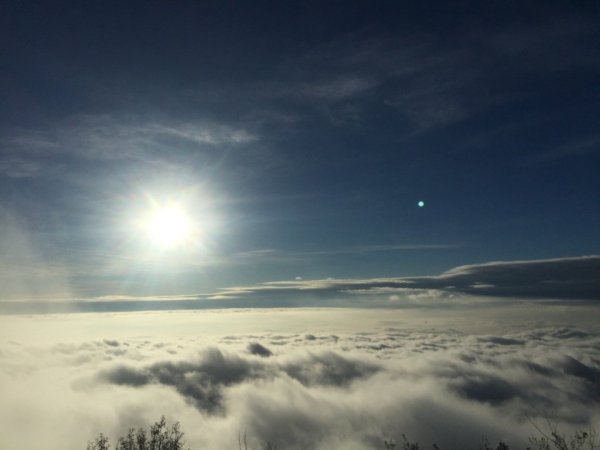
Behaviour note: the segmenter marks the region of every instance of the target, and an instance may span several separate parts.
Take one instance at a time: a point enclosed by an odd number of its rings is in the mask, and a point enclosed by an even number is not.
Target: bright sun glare
[[[167,206],[165,207],[157,208],[153,213],[149,215],[144,224],[144,226],[151,240],[157,245],[162,248],[170,248],[182,243],[190,237],[192,232],[192,222],[186,213],[180,208],[176,206]]]

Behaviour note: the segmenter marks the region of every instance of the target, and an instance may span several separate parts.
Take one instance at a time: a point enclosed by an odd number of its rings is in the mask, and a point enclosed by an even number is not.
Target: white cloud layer
[[[101,430],[114,438],[130,427],[147,426],[163,414],[171,421],[180,420],[191,448],[235,448],[239,432],[247,433],[249,446],[257,448],[268,440],[281,448],[338,448],[381,449],[382,439],[400,439],[402,433],[428,446],[435,441],[445,449],[475,449],[482,435],[520,445],[535,431],[528,419],[536,421],[549,414],[565,431],[600,426],[600,360],[596,352],[600,342],[599,330],[553,325],[523,328],[498,323],[484,334],[457,329],[451,316],[432,325],[404,314],[404,322],[387,314],[364,311],[337,312],[300,310],[295,315],[285,311],[198,313],[193,317],[179,313],[24,317],[12,318],[17,323],[4,328],[0,354],[0,417],[2,425],[0,448],[80,449]],[[471,313],[470,321],[486,321],[486,312]],[[346,326],[336,320],[346,318]]]

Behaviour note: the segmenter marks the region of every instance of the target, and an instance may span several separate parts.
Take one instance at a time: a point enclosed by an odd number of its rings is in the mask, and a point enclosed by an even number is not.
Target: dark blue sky
[[[169,295],[213,292],[220,288],[280,280],[434,275],[456,266],[494,261],[576,257],[600,252],[600,130],[600,4],[596,2],[334,2],[197,2],[187,1],[101,2],[7,2],[0,3],[1,84],[0,97],[0,210],[3,233],[0,244],[5,298],[56,296],[77,298],[110,295]],[[154,249],[132,224],[144,218],[151,202],[178,201],[203,236],[174,250]]]

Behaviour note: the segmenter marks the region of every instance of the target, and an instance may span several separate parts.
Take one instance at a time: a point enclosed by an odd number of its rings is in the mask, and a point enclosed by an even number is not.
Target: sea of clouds
[[[361,331],[358,311],[351,317],[335,311],[315,312],[321,322],[299,322],[283,333],[284,325],[273,327],[278,315],[303,313],[261,311],[263,326],[255,325],[252,332],[245,332],[243,324],[253,313],[234,311],[222,313],[209,328],[207,320],[195,322],[189,313],[183,326],[180,314],[111,314],[97,320],[88,315],[75,315],[3,318],[14,327],[4,331],[0,350],[0,449],[81,449],[101,431],[114,441],[131,427],[148,426],[164,414],[169,422],[180,421],[188,445],[195,449],[237,449],[239,436],[246,434],[249,447],[259,448],[269,441],[280,449],[383,448],[383,439],[401,441],[403,434],[429,448],[435,442],[443,449],[476,449],[483,435],[494,441],[501,439],[521,449],[548,417],[564,431],[600,429],[600,333],[572,326],[544,325],[505,332],[465,331],[447,325],[387,320],[393,313],[379,311],[380,321],[366,320]],[[326,322],[354,320],[352,327],[327,329]],[[127,333],[114,331],[129,323]]]

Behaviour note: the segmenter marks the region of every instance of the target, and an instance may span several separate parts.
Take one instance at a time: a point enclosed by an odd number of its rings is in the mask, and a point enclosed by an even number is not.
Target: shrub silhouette
[[[155,422],[150,428],[148,433],[143,428],[139,428],[137,432],[132,427],[125,436],[119,438],[116,445],[115,450],[184,450],[184,433],[180,431],[180,426],[179,422],[174,423],[171,427],[167,427],[165,416],[162,416],[159,421]],[[98,437],[92,442],[88,442],[87,450],[110,450],[110,445],[107,437],[100,433]]]
[[[166,423],[165,417],[161,416],[160,420],[151,425],[148,432],[141,427],[136,431],[132,428],[123,436],[118,439],[115,450],[184,450],[184,433],[180,431],[180,425],[178,421],[169,428]],[[577,432],[570,436],[559,433],[556,425],[547,420],[548,432],[533,424],[541,436],[528,438],[530,445],[524,450],[600,450],[600,445],[596,444],[594,432]],[[404,434],[402,434],[402,441],[399,446],[394,440],[383,440],[383,450],[421,450],[420,444],[416,442],[410,442]],[[87,450],[110,450],[109,439],[101,432],[96,439],[87,443]],[[479,450],[511,450],[507,444],[501,441],[495,447],[484,437],[479,446]],[[239,449],[248,450],[245,433],[242,440],[240,435],[238,438]],[[267,442],[262,450],[278,450],[272,442]],[[443,450],[443,447],[433,444],[433,450]],[[188,446],[187,450],[191,450]]]
[[[527,447],[527,450],[550,450],[554,449],[559,450],[592,450],[600,448],[600,446],[595,444],[595,436],[593,432],[589,433],[585,432],[577,432],[571,436],[566,436],[553,429],[548,436],[544,433],[542,437],[534,437],[529,439],[530,443],[534,447]]]

